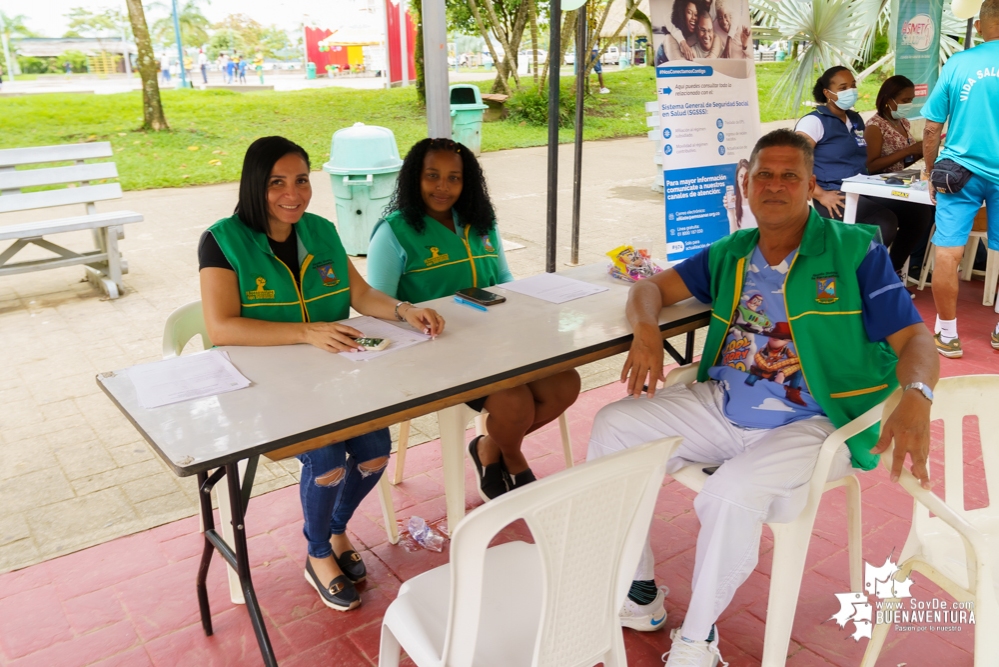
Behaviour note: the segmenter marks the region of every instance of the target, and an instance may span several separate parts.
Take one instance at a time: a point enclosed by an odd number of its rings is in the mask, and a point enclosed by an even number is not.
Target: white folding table
[[[933,206],[927,190],[916,190],[907,186],[891,185],[871,181],[868,177],[856,176],[844,179],[841,189],[845,196],[843,219],[843,223],[852,224],[856,222],[856,214],[860,195],[911,202]]]
[[[484,312],[456,304],[450,297],[428,302],[448,321],[445,333],[437,339],[361,363],[305,345],[270,347],[223,347],[237,368],[253,382],[251,387],[230,393],[149,409],[141,408],[126,369],[98,374],[97,383],[178,476],[197,475],[205,544],[196,585],[205,634],[213,634],[205,581],[213,550],[217,549],[238,574],[251,619],[266,666],[277,665],[252,586],[247,555],[244,519],[259,455],[280,459],[436,411],[441,425],[442,462],[446,479],[448,523],[453,529],[464,515],[464,440],[463,403],[508,387],[516,386],[628,350],[633,335],[623,313],[629,286],[608,276],[603,263],[566,270],[563,275],[609,287],[607,291],[558,305],[495,287],[509,300]],[[659,320],[664,339],[687,332],[686,350],[681,354],[664,342],[668,351],[680,363],[689,363],[693,355],[693,331],[710,322],[710,307],[691,299],[663,310]],[[210,497],[211,488],[226,476],[232,502],[233,545],[228,544],[215,529]],[[238,465],[244,459],[248,463],[241,484]]]

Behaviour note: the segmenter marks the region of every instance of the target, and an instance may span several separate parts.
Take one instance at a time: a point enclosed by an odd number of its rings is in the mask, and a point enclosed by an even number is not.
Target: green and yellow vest
[[[297,285],[291,268],[275,256],[265,234],[251,229],[236,216],[220,220],[209,228],[236,274],[239,285],[242,317],[279,322],[331,322],[349,318],[350,298],[347,257],[333,223],[319,216],[306,212],[295,226],[299,249],[301,288]]]
[[[407,262],[399,282],[397,297],[402,301],[421,302],[453,294],[458,290],[472,287],[485,288],[498,284],[500,275],[498,248],[500,242],[497,226],[493,226],[488,235],[480,236],[468,225],[458,228],[460,236],[429,216],[424,217],[426,225],[423,232],[418,233],[407,223],[400,211],[394,211],[378,224],[389,224],[406,254]]]
[[[822,218],[812,209],[802,240],[786,277],[784,299],[791,333],[809,392],[838,429],[884,400],[898,385],[895,373],[897,358],[888,343],[869,341],[862,319],[862,297],[856,273],[878,231],[876,227],[861,224],[849,225]],[[716,364],[740,298],[747,263],[758,242],[759,229],[743,229],[712,244],[709,250],[709,265],[713,308],[711,321],[698,371],[698,382],[708,381],[708,368]],[[876,466],[879,457],[870,452],[880,435],[878,424],[847,440],[854,467],[870,470]]]

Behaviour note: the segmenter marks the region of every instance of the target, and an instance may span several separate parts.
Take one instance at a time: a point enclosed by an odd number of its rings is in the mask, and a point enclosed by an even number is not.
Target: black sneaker
[[[507,485],[506,476],[501,462],[483,466],[479,458],[477,450],[478,442],[484,436],[478,436],[471,441],[468,449],[468,453],[474,464],[479,482],[479,492],[484,501],[488,501],[505,493],[509,490]]]
[[[508,482],[508,486],[511,491],[532,482],[536,481],[536,477],[530,468],[516,474],[510,474],[504,470]]]
[[[351,582],[356,584],[363,582],[366,578],[366,567],[357,551],[349,550],[338,556],[334,555],[334,559],[341,570]]]
[[[311,565],[311,561],[307,558],[305,570],[305,580],[316,589],[325,605],[339,611],[349,611],[361,605],[361,599],[353,584],[345,575],[341,575],[332,580],[329,585],[324,587],[320,582]]]

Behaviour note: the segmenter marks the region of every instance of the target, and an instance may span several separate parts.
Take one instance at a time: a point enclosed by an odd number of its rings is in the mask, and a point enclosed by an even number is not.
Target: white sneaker
[[[663,629],[668,614],[664,608],[664,601],[669,592],[667,586],[660,586],[656,597],[650,604],[640,605],[627,597],[619,614],[622,626],[644,632],[649,632]]]
[[[662,656],[665,662],[665,667],[714,667],[720,663],[724,667],[728,667],[728,663],[723,660],[718,649],[718,632],[716,627],[714,641],[689,641],[682,638],[681,627],[677,627],[670,634],[672,642],[671,649]]]
[[[604,87],[603,87],[599,89],[599,92],[602,94],[606,94],[610,93],[610,90],[608,88]]]

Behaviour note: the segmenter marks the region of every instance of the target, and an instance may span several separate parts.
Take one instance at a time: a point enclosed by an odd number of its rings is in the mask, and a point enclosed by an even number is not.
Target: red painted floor
[[[230,602],[223,564],[216,554],[209,579],[215,634],[207,638],[200,627],[194,582],[202,541],[194,517],[0,576],[0,666],[74,667],[78,665],[167,666],[262,665],[246,611]],[[447,561],[447,553],[411,552],[387,543],[376,496],[368,497],[350,526],[351,537],[369,567],[369,581],[362,590],[363,607],[346,614],[326,609],[303,578],[305,550],[297,491],[293,486],[252,500],[247,520],[254,583],[278,659],[284,667],[307,665],[365,666],[376,665],[381,617],[403,580]],[[833,593],[848,592],[844,497],[839,488],[824,497],[809,552],[787,664],[795,667],[858,665],[865,646],[829,619],[839,608]],[[659,582],[670,585],[668,629],[680,625],[689,596],[697,522],[692,507],[692,493],[668,479],[657,503],[653,532]],[[719,622],[722,654],[733,667],[758,664],[761,659],[772,542],[767,530],[759,564]],[[902,547],[911,515],[911,500],[879,469],[863,475],[864,559],[877,566]],[[971,665],[974,627],[966,624],[960,632],[892,632],[879,663],[884,665]],[[981,282],[961,285],[960,330],[966,354],[962,360],[941,360],[944,376],[998,372],[999,354],[989,346],[989,333],[999,315],[981,305]],[[405,481],[393,491],[400,520],[415,514],[432,521],[445,515],[439,448],[432,442],[409,450]],[[624,394],[617,384],[584,393],[569,412],[576,459],[582,461],[594,413],[602,406]],[[564,468],[556,425],[530,436],[524,447],[540,477]],[[662,665],[661,654],[668,649],[668,630],[647,634],[624,631],[631,666]],[[989,503],[984,480],[975,473],[981,445],[972,440],[965,499],[971,508]],[[912,594],[917,600],[950,599],[916,574]],[[927,323],[934,320],[929,289],[916,299]],[[480,504],[467,468],[468,507]],[[504,537],[525,538],[526,528],[511,526]]]

